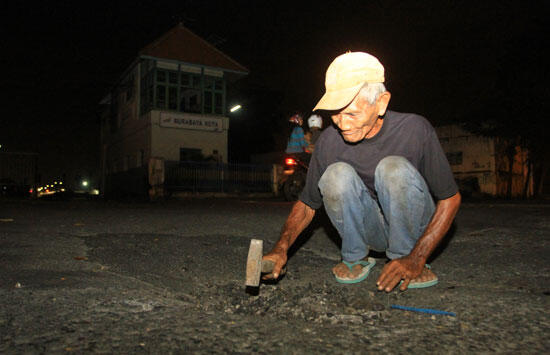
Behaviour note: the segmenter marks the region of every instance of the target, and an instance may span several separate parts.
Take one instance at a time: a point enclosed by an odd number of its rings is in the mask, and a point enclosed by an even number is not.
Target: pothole
[[[196,305],[206,311],[223,312],[227,314],[264,316],[287,320],[294,320],[299,319],[310,322],[351,323],[356,324],[362,324],[383,319],[388,312],[386,306],[379,301],[373,292],[363,291],[350,294],[349,290],[332,287],[325,282],[317,285],[295,286],[288,289],[273,285],[262,285],[258,296],[252,296],[246,293],[241,285],[228,284],[215,288],[215,295],[213,289],[198,291],[202,295],[196,298],[202,300]]]

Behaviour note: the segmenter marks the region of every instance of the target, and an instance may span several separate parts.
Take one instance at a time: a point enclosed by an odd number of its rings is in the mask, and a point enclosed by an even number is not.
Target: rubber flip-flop
[[[408,288],[409,289],[417,289],[430,287],[436,285],[438,282],[438,278],[439,277],[435,276],[435,279],[429,280],[429,281],[409,283]],[[431,269],[431,267],[429,264],[425,264],[426,269]],[[403,282],[402,280],[399,285],[400,286]]]
[[[376,263],[375,259],[370,257],[366,260],[360,260],[352,263],[345,261],[342,262],[350,269],[350,273],[355,265],[359,265],[363,266],[361,272],[358,276],[354,278],[350,278],[344,277],[343,278],[335,276],[336,281],[340,283],[349,284],[357,283],[363,281],[369,274],[372,268]]]

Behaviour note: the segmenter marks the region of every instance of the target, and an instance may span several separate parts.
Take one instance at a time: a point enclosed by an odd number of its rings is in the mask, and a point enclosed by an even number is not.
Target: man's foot
[[[427,263],[418,277],[414,279],[409,283],[408,288],[424,288],[428,287],[433,286],[438,283],[438,277],[431,270],[431,268]]]
[[[373,266],[377,263],[374,258],[365,258],[355,262],[349,262],[343,261],[335,266],[332,270],[337,282],[350,284],[351,283],[357,283],[363,281],[368,275]]]

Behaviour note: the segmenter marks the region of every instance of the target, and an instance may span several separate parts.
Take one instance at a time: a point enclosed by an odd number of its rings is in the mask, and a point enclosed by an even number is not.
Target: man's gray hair
[[[386,91],[385,85],[382,83],[365,83],[361,89],[359,94],[372,105],[374,104],[380,95]]]

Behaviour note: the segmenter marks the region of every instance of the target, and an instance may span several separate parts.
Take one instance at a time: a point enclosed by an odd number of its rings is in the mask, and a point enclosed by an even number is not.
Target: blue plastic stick
[[[456,313],[439,310],[423,308],[409,307],[397,305],[391,305],[390,308],[395,309],[425,313],[441,315],[446,315],[455,317],[457,315],[455,314]]]

